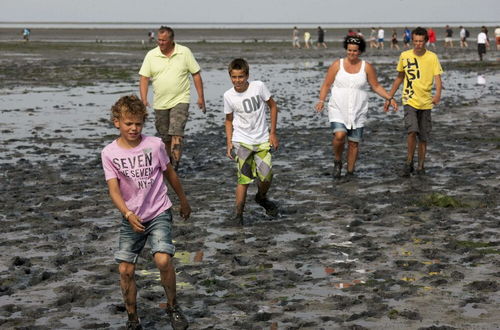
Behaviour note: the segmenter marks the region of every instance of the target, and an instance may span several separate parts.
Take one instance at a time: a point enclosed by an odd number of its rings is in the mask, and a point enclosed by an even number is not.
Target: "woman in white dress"
[[[346,57],[333,62],[329,68],[320,91],[319,100],[315,107],[316,111],[322,111],[329,90],[331,89],[331,94],[328,104],[328,112],[330,124],[333,131],[334,178],[341,178],[342,158],[346,136],[348,141],[347,162],[347,176],[353,175],[358,154],[358,147],[363,135],[363,129],[368,109],[368,99],[367,86],[370,85],[373,91],[390,102],[393,109],[397,112],[397,103],[378,82],[376,71],[372,65],[359,58],[366,47],[365,41],[358,37],[347,36],[344,40],[343,45],[346,50]]]

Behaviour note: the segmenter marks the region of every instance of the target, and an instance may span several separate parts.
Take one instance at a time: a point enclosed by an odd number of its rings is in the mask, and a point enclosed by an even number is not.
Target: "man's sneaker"
[[[167,305],[166,310],[166,312],[170,319],[171,325],[174,330],[182,330],[187,329],[189,325],[187,320],[183,314],[179,306],[178,305],[170,306]]]
[[[405,163],[402,170],[401,175],[403,177],[409,177],[414,170],[413,163]]]
[[[341,177],[342,163],[342,161],[336,161],[335,159],[334,164],[333,177],[337,179]]]
[[[133,321],[127,321],[126,325],[126,329],[129,330],[141,330],[143,329],[141,324],[140,322],[140,318],[139,320]]]
[[[266,210],[266,214],[275,217],[278,215],[278,208],[276,204],[267,198],[265,197],[260,199],[258,194],[256,194],[255,197],[255,201],[262,207]]]

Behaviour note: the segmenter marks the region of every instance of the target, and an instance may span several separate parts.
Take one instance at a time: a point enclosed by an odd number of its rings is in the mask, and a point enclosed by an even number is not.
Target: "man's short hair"
[[[161,26],[158,30],[159,35],[161,33],[169,32],[168,33],[171,39],[174,39],[174,31],[171,27],[165,26]]]
[[[128,95],[122,97],[112,106],[111,111],[111,121],[118,120],[125,115],[129,115],[141,117],[145,121],[148,115],[147,109],[143,102],[135,95]]]
[[[231,73],[231,71],[234,70],[243,70],[247,76],[248,74],[249,76],[249,66],[246,60],[242,58],[237,58],[233,60],[232,60],[228,67],[228,71],[230,75]]]
[[[428,33],[426,29],[421,27],[418,27],[414,29],[411,34],[413,40],[413,35],[415,35],[424,36],[426,43],[429,39]]]
[[[362,53],[364,52],[366,48],[366,44],[363,38],[362,38],[358,36],[347,36],[344,38],[343,45],[344,49],[347,49],[347,47],[349,44],[358,45],[360,53]]]

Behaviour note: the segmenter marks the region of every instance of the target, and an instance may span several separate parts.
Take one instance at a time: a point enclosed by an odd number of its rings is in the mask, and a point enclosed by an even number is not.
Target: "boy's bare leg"
[[[161,283],[165,291],[168,306],[174,306],[176,302],[176,278],[175,269],[173,263],[172,258],[168,253],[157,252],[154,256],[154,260],[156,265],[160,272]]]
[[[181,136],[171,136],[171,147],[170,145],[171,153],[171,161],[173,166],[175,170],[177,170],[179,165],[182,153],[182,145],[183,137]]]
[[[359,143],[357,142],[352,141],[348,141],[347,165],[347,171],[351,173],[354,172],[356,160],[357,160],[359,149]]]
[[[416,132],[409,132],[407,138],[407,158],[406,163],[409,164],[413,163],[413,160],[416,147]]]
[[[271,185],[272,180],[268,181],[261,181],[259,180],[257,184],[258,188],[257,196],[256,197],[261,200],[262,199],[266,198],[266,195]]]
[[[243,214],[247,193],[248,188],[249,184],[238,184],[236,190],[236,200],[235,204],[236,208],[236,215],[240,215]]]
[[[120,284],[128,316],[129,321],[137,321],[138,319],[136,304],[136,300],[137,290],[135,279],[135,265],[131,263],[125,262],[121,262],[119,265],[120,280]]]
[[[417,170],[421,170],[424,168],[424,164],[425,160],[427,143],[423,141],[419,141],[418,146],[418,165]]]

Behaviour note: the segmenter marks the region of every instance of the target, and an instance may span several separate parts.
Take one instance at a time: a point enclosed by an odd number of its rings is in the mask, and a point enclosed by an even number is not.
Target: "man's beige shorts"
[[[164,143],[171,140],[171,136],[184,136],[184,130],[188,119],[189,111],[189,103],[180,103],[170,109],[155,109],[155,126],[158,132]]]

